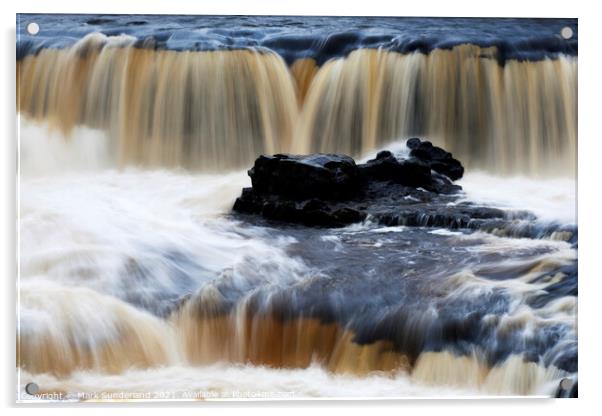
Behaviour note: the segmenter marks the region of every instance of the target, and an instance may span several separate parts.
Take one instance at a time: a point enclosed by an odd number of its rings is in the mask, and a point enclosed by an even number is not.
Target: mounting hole
[[[26,383],[25,389],[26,393],[30,395],[36,395],[39,391],[39,386],[35,383],[31,382],[27,384]]]
[[[569,27],[565,27],[561,29],[561,33],[560,33],[562,38],[567,40],[573,37],[573,30]]]
[[[30,22],[27,26],[26,29],[29,35],[35,35],[39,32],[40,28],[38,24],[34,22]]]
[[[567,378],[563,378],[560,383],[560,387],[564,390],[568,390],[573,386],[573,382],[571,379]]]

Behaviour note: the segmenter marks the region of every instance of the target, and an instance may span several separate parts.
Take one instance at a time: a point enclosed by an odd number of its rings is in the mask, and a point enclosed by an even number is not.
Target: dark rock
[[[386,150],[382,150],[384,151],[379,151],[376,156],[376,159],[385,159],[393,156],[393,155],[390,151]]]
[[[239,212],[256,213],[260,213],[259,207],[258,203],[260,202],[257,197],[257,193],[254,192],[252,188],[248,187],[242,190],[241,196],[236,199],[232,210]]]
[[[271,156],[260,156],[255,162],[254,166],[249,172],[254,190],[261,193],[284,196],[296,200],[302,200],[315,197],[329,200],[346,199],[356,194],[359,189],[359,180],[358,169],[353,159],[345,155],[316,154],[301,156],[278,154]]]
[[[366,217],[366,213],[361,211],[362,210],[355,209],[348,207],[343,207],[334,211],[333,214],[334,219],[340,224],[350,224],[359,222],[363,221]]]
[[[408,186],[429,188],[432,182],[431,171],[429,166],[416,159],[410,160],[399,160],[392,155],[390,151],[383,151],[378,153],[376,159],[371,160],[364,164],[358,166],[361,176],[365,179],[369,180],[390,181]]]
[[[238,212],[254,214],[258,214],[268,219],[302,224],[310,226],[341,227],[349,224],[363,221],[367,215],[365,211],[336,203],[328,202],[314,198],[302,201],[291,200],[277,195],[264,194],[255,192],[250,188],[244,188],[242,194],[235,202],[233,210]]]
[[[364,181],[388,181],[411,187],[420,188],[430,191],[443,194],[450,194],[460,191],[461,187],[457,185],[453,185],[451,180],[446,176],[435,172],[431,172],[431,165],[415,157],[405,160],[399,160],[389,151],[384,150],[378,153],[375,159],[371,160],[364,164],[358,165],[360,176]]]
[[[452,180],[458,180],[463,176],[464,170],[463,166],[457,159],[453,158],[452,154],[439,147],[433,146],[431,142],[427,141],[421,141],[417,138],[412,138],[407,141],[406,146],[411,149],[410,156],[418,159],[434,171],[448,177]]]
[[[410,138],[412,139],[408,139],[406,143],[407,147],[411,149],[415,149],[418,148],[421,143],[421,140],[418,138]]]
[[[260,215],[267,219],[312,226],[339,227],[362,221],[369,217],[373,221],[389,226],[399,225],[425,227],[442,227],[452,229],[472,229],[529,236],[543,231],[516,226],[516,219],[533,220],[532,214],[525,212],[508,212],[493,208],[478,206],[468,203],[458,203],[458,193],[462,187],[452,184],[452,179],[461,176],[462,166],[448,152],[418,139],[409,139],[408,144],[417,155],[405,160],[398,160],[390,151],[380,151],[374,159],[358,166],[349,156],[326,154],[316,154],[304,156],[283,155],[259,156],[250,172],[253,187],[244,189],[232,208],[237,212]],[[444,166],[446,174],[439,173],[434,167]]]
[[[435,172],[432,175],[432,179],[430,187],[428,188],[434,192],[441,194],[451,194],[456,193],[462,190],[461,186],[453,184],[451,180],[446,176]]]

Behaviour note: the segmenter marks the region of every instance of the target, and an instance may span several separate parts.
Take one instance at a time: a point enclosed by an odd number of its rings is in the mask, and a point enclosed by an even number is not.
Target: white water
[[[99,131],[79,128],[69,142],[59,135],[49,135],[45,127],[21,121],[20,234],[20,333],[41,345],[63,345],[65,334],[71,334],[82,347],[99,344],[123,327],[140,330],[139,339],[146,341],[148,332],[161,333],[166,336],[152,339],[165,351],[157,356],[150,354],[144,358],[158,368],[128,370],[126,362],[117,374],[79,370],[66,377],[20,372],[20,384],[34,381],[47,390],[71,392],[70,399],[80,399],[73,392],[142,393],[152,391],[157,396],[167,391],[167,398],[184,398],[184,392],[204,392],[211,398],[231,398],[240,392],[241,397],[265,394],[271,398],[328,397],[378,397],[507,394],[515,393],[512,387],[500,389],[509,373],[528,371],[537,389],[528,390],[530,394],[549,394],[550,388],[562,374],[554,372],[544,374],[535,369],[517,369],[492,373],[490,382],[480,389],[456,379],[460,367],[474,370],[472,381],[482,378],[482,369],[445,357],[426,357],[412,375],[401,372],[395,375],[374,374],[364,377],[331,374],[316,366],[305,369],[288,370],[220,363],[207,367],[182,366],[182,352],[168,340],[171,328],[160,319],[125,302],[122,297],[128,294],[129,275],[122,267],[132,261],[152,271],[151,281],[135,282],[135,291],[151,301],[160,293],[177,292],[180,282],[173,280],[170,260],[157,254],[170,251],[194,260],[192,267],[195,287],[204,287],[222,279],[229,279],[243,291],[267,285],[287,285],[309,278],[312,274],[301,262],[286,255],[284,249],[292,240],[286,239],[273,240],[259,227],[246,227],[221,215],[229,211],[241,188],[250,184],[245,171],[219,175],[205,175],[174,171],[115,170],[108,143]],[[462,182],[468,198],[501,206],[531,209],[543,218],[570,222],[575,212],[569,180],[504,179],[484,174],[469,174]],[[558,311],[574,312],[574,305],[555,304],[549,305],[556,310],[540,310],[537,319],[547,319]],[[496,250],[503,241],[517,241],[490,237]],[[427,381],[439,380],[438,384],[428,386]],[[570,319],[572,315],[560,314],[561,319]],[[464,276],[461,286],[469,289]],[[451,367],[442,370],[443,361]],[[404,231],[400,227],[386,231]]]
[[[557,221],[563,224],[577,224],[576,208],[577,184],[573,178],[540,178],[536,179],[525,177],[500,177],[482,172],[469,172],[457,183],[462,186],[466,195],[466,200],[503,208],[531,211],[544,221]]]
[[[50,129],[47,125],[31,121],[21,116],[18,123],[20,144],[18,161],[21,174],[26,177],[43,176],[85,171],[97,171],[115,166],[115,161],[111,154],[110,143],[106,134],[99,130],[79,126],[73,131],[71,139],[67,139],[59,131]]]
[[[306,369],[273,369],[265,367],[220,363],[203,367],[174,366],[140,371],[133,370],[119,375],[88,372],[76,372],[66,381],[48,375],[34,376],[26,373],[22,374],[23,382],[33,380],[53,391],[62,391],[66,390],[79,393],[65,395],[62,400],[118,400],[123,398],[136,399],[168,399],[191,400],[214,399],[280,399],[287,400],[324,397],[395,397],[454,396],[475,394],[469,389],[438,386],[435,387],[413,382],[407,375],[402,374],[391,376],[376,374],[361,378],[345,375],[332,375],[316,365]]]

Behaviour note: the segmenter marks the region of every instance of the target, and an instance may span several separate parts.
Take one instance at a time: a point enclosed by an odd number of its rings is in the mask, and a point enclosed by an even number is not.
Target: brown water
[[[45,120],[68,136],[77,124],[106,130],[115,153],[123,165],[132,164],[214,170],[247,167],[259,153],[290,152],[340,152],[357,156],[397,139],[418,135],[426,137],[450,150],[469,167],[504,173],[550,174],[573,174],[576,161],[577,121],[577,57],[561,57],[530,62],[510,60],[502,66],[497,62],[495,49],[462,44],[449,50],[436,50],[427,55],[419,53],[403,54],[372,49],[360,49],[343,58],[333,59],[319,67],[310,59],[296,60],[290,67],[275,53],[246,50],[205,52],[157,51],[136,48],[93,33],[68,49],[47,49],[18,61],[17,70],[19,83],[18,110],[36,120]]]
[[[245,50],[205,52],[139,49],[132,46],[132,39],[92,34],[67,49],[45,49],[17,61],[18,107],[20,114],[20,248],[18,361],[20,387],[33,380],[45,391],[81,401],[79,393],[170,392],[177,398],[197,389],[225,396],[238,389],[295,390],[298,396],[390,396],[460,394],[553,394],[561,377],[576,376],[576,296],[559,288],[576,286],[576,247],[562,231],[544,240],[423,229],[381,228],[375,224],[357,224],[343,230],[315,230],[250,224],[228,216],[234,199],[250,181],[244,171],[261,152],[340,152],[363,157],[412,135],[427,137],[449,149],[469,168],[463,183],[468,197],[498,206],[533,210],[542,221],[575,224],[574,177],[577,137],[577,57],[498,63],[496,49],[463,45],[422,55],[363,48],[319,66],[310,58],[288,64],[276,53]],[[511,174],[528,174],[538,178],[506,178]],[[544,302],[533,302],[548,291],[552,295]]]

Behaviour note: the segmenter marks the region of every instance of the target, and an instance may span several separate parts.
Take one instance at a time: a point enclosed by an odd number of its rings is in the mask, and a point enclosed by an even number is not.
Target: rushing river
[[[576,198],[577,90],[576,21],[502,19],[496,33],[492,19],[280,18],[170,17],[167,24],[157,16],[18,16],[23,25],[30,20],[40,21],[40,37],[30,37],[19,27],[17,71],[20,144],[18,326],[19,398],[36,399],[20,392],[27,383],[35,381],[46,398],[62,400],[363,397],[514,395],[554,395],[562,378],[577,378],[577,235]],[[529,210],[535,218],[526,225],[517,220],[516,228],[532,227],[531,238],[516,233],[420,227],[384,227],[369,221],[334,230],[287,225],[231,213],[233,201],[250,182],[246,170],[259,154],[279,152],[340,152],[367,159],[383,148],[402,148],[410,135],[421,135],[450,150],[467,166],[461,199],[509,210]],[[575,40],[563,40],[557,34],[565,25],[574,28]]]

